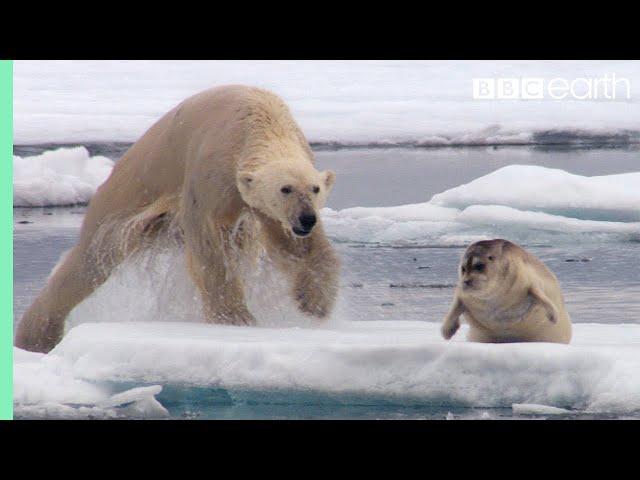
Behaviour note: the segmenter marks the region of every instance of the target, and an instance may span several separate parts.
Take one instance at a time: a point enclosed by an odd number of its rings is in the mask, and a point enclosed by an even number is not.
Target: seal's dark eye
[[[284,186],[281,188],[281,192],[284,194],[290,194],[292,192],[292,188],[289,186]]]
[[[480,272],[483,272],[485,269],[485,265],[483,264],[478,264],[474,266],[474,269]]]
[[[466,271],[464,266],[461,267],[461,272],[464,273],[466,272],[464,271]]]
[[[314,186],[313,189],[313,193],[317,194],[318,192],[319,194],[320,188],[319,186],[318,186]]]
[[[489,256],[488,258],[491,262],[492,260],[493,262],[494,258],[493,256]]]

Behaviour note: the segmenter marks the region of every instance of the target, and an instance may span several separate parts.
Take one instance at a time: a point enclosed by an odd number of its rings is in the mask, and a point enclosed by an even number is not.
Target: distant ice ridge
[[[640,172],[604,176],[588,177],[571,174],[563,170],[527,165],[509,165],[468,183],[435,195],[427,203],[387,207],[370,208],[358,207],[336,211],[328,208],[323,211],[324,222],[330,235],[337,240],[380,243],[416,243],[438,245],[455,245],[490,237],[504,236],[520,242],[543,242],[549,239],[575,241],[576,237],[586,240],[605,240],[640,241]]]
[[[91,157],[86,147],[76,147],[72,148],[62,148],[45,152],[37,156],[25,157],[13,156],[13,186],[14,190],[13,203],[15,207],[35,207],[83,204],[88,203],[97,189],[108,177],[115,163],[108,158],[100,156]]]
[[[521,413],[558,412],[551,407],[581,412],[616,414],[637,414],[640,410],[640,325],[575,324],[573,344],[478,344],[465,342],[466,325],[450,343],[442,340],[437,323],[396,321],[346,322],[335,329],[254,328],[185,323],[89,323],[74,327],[49,355],[31,354],[14,348],[15,402],[17,411],[54,403],[61,405],[80,404],[110,405],[103,393],[96,390],[115,382],[224,388],[234,397],[242,398],[243,392],[269,392],[273,396],[281,392],[280,402],[303,402],[311,396],[315,402],[331,400],[344,403],[458,406],[485,407],[508,407],[518,403]]]
[[[16,61],[14,65],[14,142],[20,145],[51,142],[62,143],[93,141],[135,141],[160,117],[184,99],[204,89],[225,84],[253,85],[271,90],[285,99],[310,142],[330,144],[482,145],[487,144],[624,144],[640,142],[640,117],[637,110],[640,93],[640,61],[564,61],[49,61]],[[474,78],[563,78],[570,82],[578,78],[597,78],[613,74],[630,82],[630,99],[621,89],[615,102],[601,98],[586,100],[555,100],[549,97],[539,100],[474,100],[472,84]]]

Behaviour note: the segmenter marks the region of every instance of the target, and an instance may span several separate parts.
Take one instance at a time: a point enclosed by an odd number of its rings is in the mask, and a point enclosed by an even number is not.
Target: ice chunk
[[[158,385],[142,387],[135,388],[113,395],[108,399],[100,403],[100,407],[105,409],[117,407],[123,408],[120,413],[127,416],[141,417],[148,418],[168,416],[169,412],[162,406],[155,397],[162,391],[162,386]]]
[[[603,220],[615,222],[640,222],[640,172],[589,177],[572,174],[562,170],[530,165],[509,165],[470,182],[433,196],[429,204],[462,209],[474,205],[501,205],[517,209],[548,213],[585,220]]]
[[[47,151],[38,156],[26,157],[13,156],[13,165],[14,206],[22,207],[70,205],[88,203],[98,187],[105,181],[113,168],[114,162],[106,157],[98,156],[91,157],[86,147],[64,148]]]
[[[565,415],[575,413],[570,410],[545,405],[531,404],[512,404],[513,413],[523,415]]]
[[[16,417],[39,418],[55,417],[60,418],[119,418],[123,417],[154,418],[167,416],[168,412],[154,397],[162,391],[162,386],[151,386],[131,389],[114,395],[110,395],[110,389],[94,382],[85,380],[75,376],[69,363],[60,356],[28,352],[14,347],[14,413]]]

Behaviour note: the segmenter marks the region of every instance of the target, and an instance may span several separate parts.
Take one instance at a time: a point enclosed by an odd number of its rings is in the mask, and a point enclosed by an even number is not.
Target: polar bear
[[[301,311],[318,319],[325,319],[333,309],[338,289],[339,261],[323,230],[319,214],[336,178],[332,171],[319,172],[314,168],[312,151],[286,105],[279,97],[263,89],[232,85],[210,89],[187,99],[157,121],[124,155],[91,200],[81,228],[79,241],[52,274],[46,285],[22,318],[16,334],[15,346],[31,351],[48,352],[62,339],[65,319],[72,309],[95,290],[127,256],[167,236],[178,238],[183,246],[190,275],[201,294],[207,322],[252,326],[256,322],[245,302],[242,277],[238,268],[239,259],[255,256],[261,248],[290,281],[291,295]]]

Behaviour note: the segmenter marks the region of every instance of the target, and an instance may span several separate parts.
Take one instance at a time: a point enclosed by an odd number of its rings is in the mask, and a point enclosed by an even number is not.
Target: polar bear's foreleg
[[[290,234],[285,233],[280,225],[265,217],[261,220],[265,228],[266,238],[264,242],[268,255],[275,263],[278,269],[289,277],[292,287],[292,296],[301,312],[320,318],[327,318],[333,310],[338,292],[340,263],[338,258],[325,234],[321,225],[317,224],[310,236],[303,238],[295,238]]]
[[[293,295],[301,311],[319,318],[325,318],[329,316],[335,304],[339,286],[339,271],[340,267],[339,260],[329,242],[317,226],[318,231],[314,233],[314,238],[308,240],[314,242],[308,253],[300,257],[300,262],[295,270],[293,285]]]

